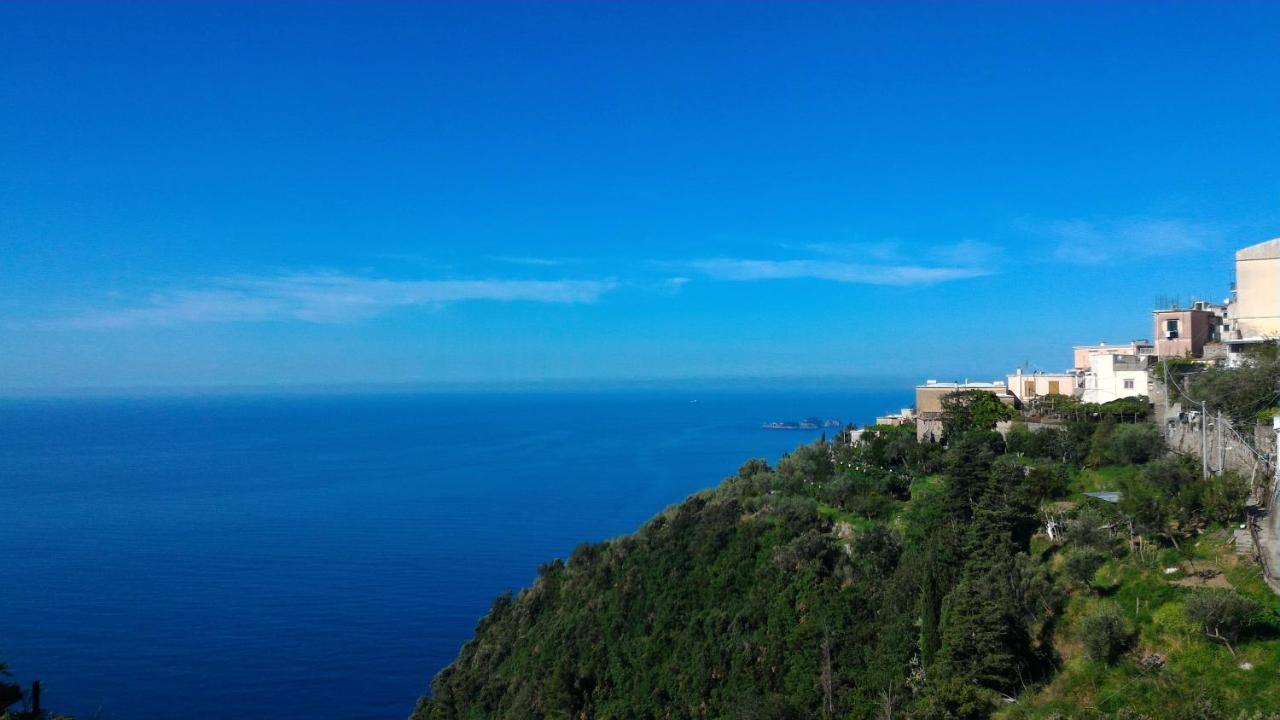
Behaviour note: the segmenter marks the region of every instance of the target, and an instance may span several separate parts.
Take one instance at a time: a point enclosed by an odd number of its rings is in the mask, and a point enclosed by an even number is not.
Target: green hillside
[[[1005,439],[990,430],[1001,414],[976,393],[949,403],[946,447],[918,444],[908,428],[874,428],[855,446],[824,442],[800,448],[772,467],[753,459],[719,485],[666,510],[630,536],[577,548],[568,560],[546,564],[532,588],[498,598],[454,663],[437,675],[413,720],[536,718],[1079,718],[1236,718],[1242,713],[1280,707],[1280,606],[1262,584],[1256,567],[1237,557],[1216,528],[1237,520],[1244,489],[1238,477],[1200,478],[1197,465],[1164,454],[1160,435],[1152,424],[1117,424],[1103,412],[1086,413],[1057,431],[1016,428]],[[1081,493],[1101,488],[1123,492],[1119,504],[1087,499]],[[1054,521],[1054,539],[1043,532]]]

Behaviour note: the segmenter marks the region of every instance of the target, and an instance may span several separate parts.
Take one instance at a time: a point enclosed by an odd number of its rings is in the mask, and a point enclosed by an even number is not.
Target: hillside
[[[1184,459],[1163,455],[1160,435],[1151,424],[1119,425],[1097,408],[1060,430],[1013,430],[1006,440],[990,430],[997,418],[986,399],[977,394],[951,402],[947,419],[948,448],[917,444],[910,430],[875,428],[856,446],[822,443],[800,448],[772,467],[753,459],[723,483],[661,513],[632,535],[578,548],[567,561],[546,564],[532,587],[497,599],[453,664],[439,674],[413,714],[414,720],[466,718],[910,718],[1223,717],[1280,706],[1276,600],[1262,588],[1256,569],[1227,550],[1210,528],[1235,520],[1244,488],[1230,475],[1204,481]],[[1086,500],[1080,492],[1106,486],[1124,491],[1119,505]],[[1053,540],[1041,533],[1047,518],[1056,522]]]

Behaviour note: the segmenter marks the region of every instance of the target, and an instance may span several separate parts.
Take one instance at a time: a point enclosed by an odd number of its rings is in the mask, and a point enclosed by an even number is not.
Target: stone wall
[[[1214,473],[1230,470],[1234,471],[1253,481],[1269,483],[1274,471],[1273,461],[1276,441],[1274,432],[1270,427],[1260,426],[1248,434],[1235,431],[1229,420],[1212,415],[1208,419],[1203,437],[1198,413],[1185,413],[1180,416],[1169,416],[1164,423],[1165,437],[1172,451],[1202,458],[1202,450],[1207,452],[1209,469]],[[1257,444],[1256,449],[1243,440],[1247,438]]]

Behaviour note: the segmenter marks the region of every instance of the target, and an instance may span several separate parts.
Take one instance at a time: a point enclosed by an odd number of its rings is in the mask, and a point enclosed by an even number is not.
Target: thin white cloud
[[[963,267],[989,266],[993,268],[1005,259],[1005,249],[1001,246],[977,240],[962,240],[958,242],[935,247],[928,251],[928,257],[934,262],[944,265],[951,265]]]
[[[747,281],[809,278],[854,284],[885,285],[917,285],[980,277],[994,274],[995,268],[948,266],[935,267],[905,264],[888,265],[808,259],[786,260],[766,260],[731,258],[715,258],[690,262],[692,269],[715,279],[734,281]]]
[[[1215,226],[1176,219],[1135,218],[1108,222],[1073,220],[1050,223],[1043,231],[1058,241],[1053,255],[1056,260],[1079,264],[1098,264],[1120,257],[1158,257],[1175,255],[1199,249],[1223,236],[1223,231]]]
[[[906,244],[899,240],[890,239],[876,242],[811,243],[798,247],[807,254],[827,259],[858,263],[872,263],[876,265],[917,265],[922,263],[943,266],[954,266],[966,268],[997,263],[1004,259],[1005,251],[1003,247],[985,242],[969,239],[952,243]]]
[[[528,256],[490,256],[489,260],[497,262],[520,265],[546,267],[554,267],[579,262],[578,258],[563,258]]]
[[[345,322],[370,317],[398,307],[426,306],[433,307],[468,301],[530,302],[571,304],[596,302],[602,294],[617,286],[613,281],[575,280],[392,280],[336,274],[299,274],[276,277],[236,277],[219,279],[202,288],[155,293],[142,305],[88,312],[57,323],[76,327],[105,329],[207,323],[258,322],[288,320],[321,323]]]

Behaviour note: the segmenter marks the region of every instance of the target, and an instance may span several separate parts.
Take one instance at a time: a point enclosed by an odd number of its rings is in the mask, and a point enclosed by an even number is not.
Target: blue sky
[[[1280,235],[1279,5],[575,4],[206,5],[0,5],[0,57],[0,389],[832,375],[868,378],[995,376],[1024,363],[1051,370],[1069,365],[1071,344],[1150,336],[1149,309],[1157,296],[1223,297],[1235,248]]]

